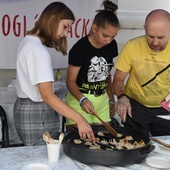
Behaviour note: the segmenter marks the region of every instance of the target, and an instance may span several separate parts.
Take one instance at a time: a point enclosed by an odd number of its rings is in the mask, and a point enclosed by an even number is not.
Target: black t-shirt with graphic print
[[[106,80],[108,76],[109,75],[113,65],[113,58],[117,56],[118,54],[117,42],[114,40],[109,44],[99,49],[96,48],[92,46],[88,39],[88,36],[85,36],[76,43],[72,48],[69,53],[69,64],[74,66],[81,67],[79,73],[78,72],[77,82],[76,82],[79,87],[80,88],[92,90],[97,90],[104,89],[106,88],[108,84]]]

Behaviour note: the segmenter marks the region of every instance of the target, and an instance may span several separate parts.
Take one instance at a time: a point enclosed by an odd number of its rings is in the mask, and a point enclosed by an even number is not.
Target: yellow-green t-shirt
[[[127,95],[142,104],[148,107],[160,107],[160,102],[167,96],[170,91],[170,41],[168,41],[167,47],[162,51],[158,52],[152,51],[149,47],[145,36],[141,36],[131,40],[126,43],[116,61],[115,66],[118,69],[124,72],[129,72],[129,77],[125,86]]]

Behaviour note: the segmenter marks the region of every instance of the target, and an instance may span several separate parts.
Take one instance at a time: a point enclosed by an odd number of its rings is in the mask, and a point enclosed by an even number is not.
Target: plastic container
[[[62,80],[62,71],[61,73],[60,69],[57,69],[56,73],[55,74],[55,80],[58,81]]]

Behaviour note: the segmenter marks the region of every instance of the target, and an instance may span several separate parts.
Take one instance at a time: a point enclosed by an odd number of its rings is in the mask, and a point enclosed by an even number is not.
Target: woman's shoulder
[[[88,36],[86,36],[81,38],[74,44],[77,45],[84,43],[87,43],[88,41]]]
[[[72,47],[72,49],[80,49],[78,50],[82,49],[81,50],[85,49],[85,47],[87,47],[88,42],[89,44],[88,37],[89,36],[86,36],[82,38],[77,41]]]
[[[21,43],[29,45],[34,47],[36,45],[42,45],[42,44],[39,38],[35,36],[27,35],[26,35],[22,41]]]
[[[44,46],[39,38],[35,36],[26,35],[22,41],[20,45],[20,48],[18,49],[23,50],[30,53],[30,49],[32,52],[33,53],[37,54],[41,53],[41,54],[43,53],[48,54],[48,51],[46,47]]]
[[[117,46],[117,42],[114,38],[109,45],[112,46]]]

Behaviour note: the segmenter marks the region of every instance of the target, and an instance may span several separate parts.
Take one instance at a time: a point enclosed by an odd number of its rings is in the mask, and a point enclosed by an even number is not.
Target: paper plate
[[[40,163],[34,163],[24,166],[22,170],[51,170],[53,169],[48,166],[48,165]]]
[[[170,159],[163,157],[156,156],[152,156],[147,158],[146,159],[146,164],[152,167],[157,168],[161,168],[159,169],[163,168],[162,169],[170,168]]]
[[[157,117],[168,120],[170,120],[170,115],[157,115]]]

